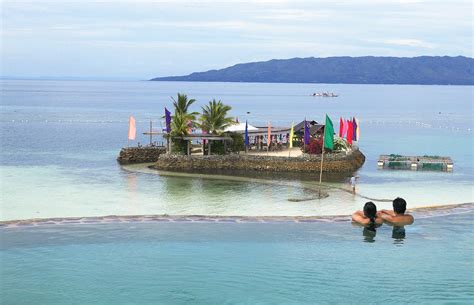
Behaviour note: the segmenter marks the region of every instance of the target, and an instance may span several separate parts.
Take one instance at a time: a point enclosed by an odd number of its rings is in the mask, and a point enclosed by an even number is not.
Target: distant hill
[[[296,58],[239,64],[219,70],[212,70],[205,72],[197,72],[183,76],[154,77],[151,81],[190,81],[213,82],[258,82],[281,83],[335,83],[358,84],[398,84],[447,85],[474,85],[474,59],[462,56],[454,57],[443,56],[439,57],[424,56],[411,58],[366,56],[360,57]]]

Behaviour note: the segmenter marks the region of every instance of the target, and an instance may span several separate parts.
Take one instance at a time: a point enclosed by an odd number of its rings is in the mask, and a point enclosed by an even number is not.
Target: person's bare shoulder
[[[405,225],[409,225],[413,224],[414,220],[413,216],[408,214],[406,215],[386,216],[381,217],[386,221],[389,222],[394,225],[401,226]]]
[[[352,214],[352,221],[356,222],[360,224],[365,225],[369,223],[369,219],[363,216],[363,215],[362,211],[357,211]]]

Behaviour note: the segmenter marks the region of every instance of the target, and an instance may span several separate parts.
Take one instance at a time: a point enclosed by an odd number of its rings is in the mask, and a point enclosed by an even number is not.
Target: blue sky
[[[101,0],[0,0],[2,17],[1,40],[1,76],[32,77],[50,76],[55,77],[121,77],[133,79],[148,79],[156,76],[179,75],[221,68],[243,62],[260,61],[276,58],[380,55],[381,56],[460,55],[472,57],[472,1],[458,0],[370,0],[296,1],[274,0],[250,1],[209,1],[179,0],[171,1],[119,0],[115,1]]]

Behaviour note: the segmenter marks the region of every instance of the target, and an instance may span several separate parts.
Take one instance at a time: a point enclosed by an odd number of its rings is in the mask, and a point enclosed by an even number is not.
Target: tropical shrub
[[[333,152],[344,152],[349,150],[349,146],[347,142],[342,138],[335,137],[334,140],[334,147]]]
[[[232,138],[231,151],[234,152],[239,152],[245,150],[244,136],[241,134],[235,133],[231,133],[230,135]]]

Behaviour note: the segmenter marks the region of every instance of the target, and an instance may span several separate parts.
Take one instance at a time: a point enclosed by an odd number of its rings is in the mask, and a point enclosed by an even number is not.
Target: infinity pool
[[[417,215],[417,221],[403,230],[384,225],[375,234],[353,225],[348,221],[314,222],[184,222],[135,222],[96,224],[71,224],[7,227],[1,228],[1,299],[3,304],[232,304],[345,303],[349,300],[356,303],[472,303],[474,299],[473,236],[472,225],[474,213],[470,208],[459,214],[439,215]]]

